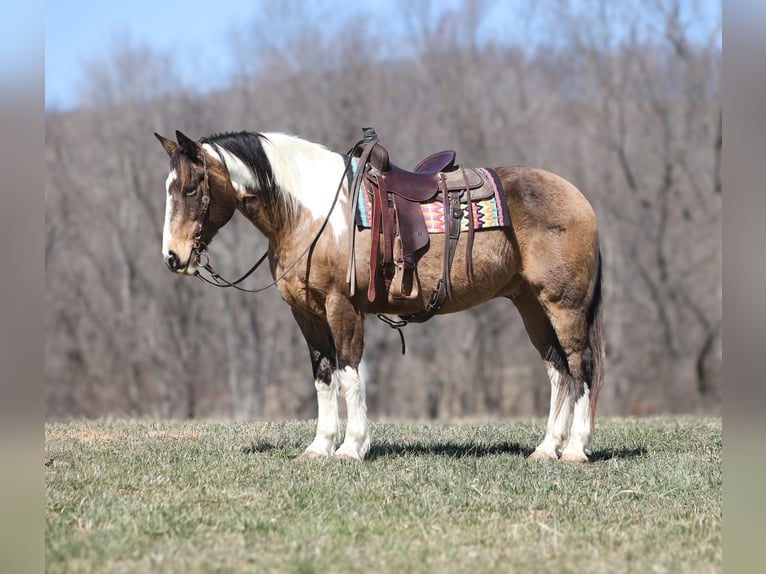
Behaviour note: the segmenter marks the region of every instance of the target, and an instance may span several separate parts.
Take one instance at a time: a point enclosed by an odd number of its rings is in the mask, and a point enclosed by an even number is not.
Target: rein
[[[198,264],[210,274],[210,279],[201,274],[198,268],[194,275],[206,283],[217,287],[226,288],[232,287],[240,291],[251,293],[261,292],[275,285],[294,269],[297,265],[309,252],[313,250],[325,229],[339,198],[345,180],[351,166],[353,151],[365,140],[361,140],[348,151],[343,174],[342,174],[331,206],[320,228],[310,243],[297,258],[282,274],[267,285],[253,289],[249,289],[237,286],[253,273],[266,259],[269,253],[268,249],[249,270],[238,279],[232,282],[225,279],[213,268],[206,253],[207,247],[205,243],[201,241],[202,224],[210,202],[209,189],[209,179],[207,161],[203,154],[204,188],[202,196],[202,213],[197,228],[193,250],[197,256]],[[224,168],[228,170],[225,163],[221,157]],[[220,151],[216,150],[220,158]]]

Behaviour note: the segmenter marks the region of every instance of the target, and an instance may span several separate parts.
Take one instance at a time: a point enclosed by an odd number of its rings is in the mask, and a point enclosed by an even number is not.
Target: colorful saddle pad
[[[472,202],[474,229],[479,230],[509,226],[510,220],[503,190],[494,171],[483,168],[474,168],[480,171],[486,177],[493,189],[494,193],[489,199]],[[444,206],[442,200],[436,200],[420,204],[428,232],[432,234],[441,234],[445,233],[444,212]],[[356,222],[359,228],[371,228],[372,208],[372,192],[367,181],[363,180],[361,193],[359,195],[356,218]],[[461,232],[468,231],[469,218],[466,214],[461,221]],[[356,170],[356,162],[352,162],[354,171]]]

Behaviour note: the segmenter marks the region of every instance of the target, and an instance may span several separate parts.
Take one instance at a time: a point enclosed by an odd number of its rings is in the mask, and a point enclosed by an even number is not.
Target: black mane
[[[262,144],[262,140],[267,139],[263,134],[245,131],[215,134],[201,139],[200,143],[214,144],[238,157],[252,172],[261,191],[274,191],[275,185],[272,168]]]

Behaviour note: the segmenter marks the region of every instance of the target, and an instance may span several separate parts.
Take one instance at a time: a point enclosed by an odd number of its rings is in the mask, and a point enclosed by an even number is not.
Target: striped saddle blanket
[[[497,175],[493,170],[482,168],[472,168],[481,175],[489,189],[482,193],[474,193],[472,198],[473,226],[475,230],[508,227],[510,222],[504,192]],[[428,233],[433,234],[441,234],[445,233],[444,202],[440,197],[436,197],[432,200],[420,204]],[[356,217],[357,226],[361,229],[371,229],[372,211],[372,192],[367,181],[364,181],[362,191],[359,195]],[[467,214],[461,219],[461,232],[467,232],[470,220]]]

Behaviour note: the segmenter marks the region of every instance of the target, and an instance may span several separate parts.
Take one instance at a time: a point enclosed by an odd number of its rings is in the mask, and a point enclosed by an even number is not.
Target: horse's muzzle
[[[177,255],[171,250],[165,258],[165,262],[169,269],[174,272],[178,272],[181,268],[181,264],[179,259]]]
[[[184,265],[178,256],[174,251],[170,251],[165,258],[165,262],[170,270],[176,273],[191,274],[189,270],[192,266],[192,260],[194,256],[193,252],[190,256],[188,261]]]

